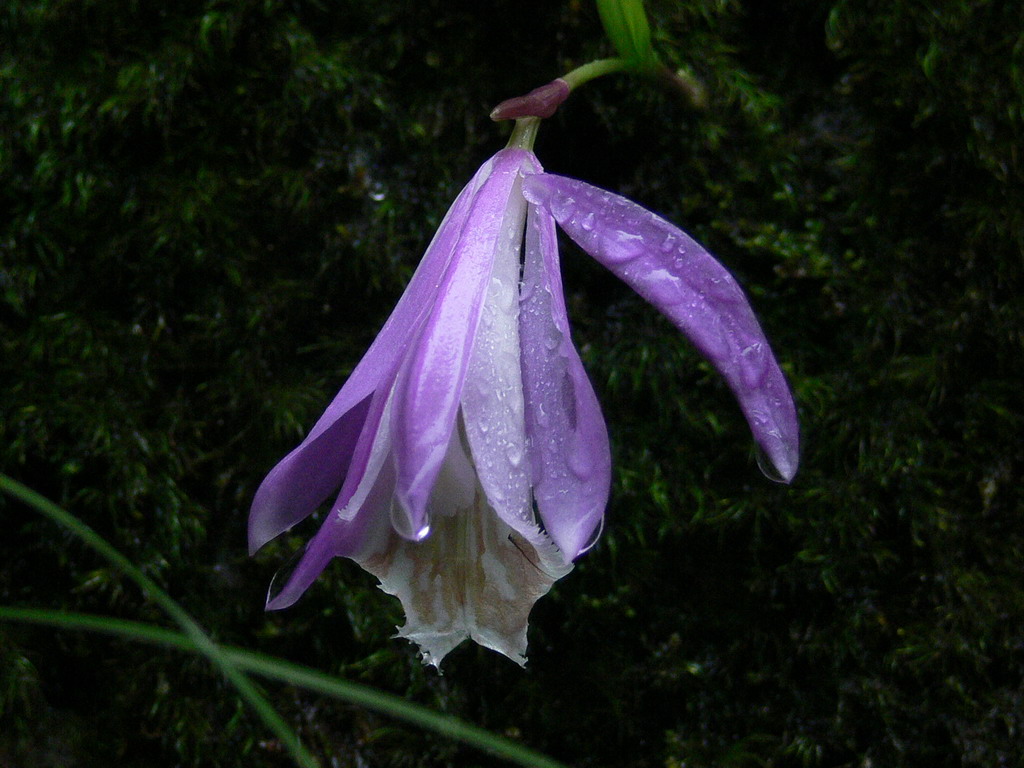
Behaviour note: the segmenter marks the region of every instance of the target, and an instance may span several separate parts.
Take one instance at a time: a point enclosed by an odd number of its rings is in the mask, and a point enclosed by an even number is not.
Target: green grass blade
[[[266,725],[277,737],[303,768],[318,768],[319,762],[301,744],[298,736],[263,697],[249,679],[242,674],[192,617],[158,585],[88,525],[40,494],[0,472],[0,490],[19,500],[59,525],[72,532],[137,584],[145,596],[161,607],[178,625],[193,644],[194,648],[207,657],[235,687],[245,702],[249,704]]]
[[[393,695],[362,685],[330,676],[312,669],[265,655],[230,646],[220,646],[221,653],[238,669],[362,706],[462,742],[528,768],[567,768],[560,763],[519,744],[447,715],[441,714]],[[80,629],[112,635],[131,640],[166,646],[195,653],[198,649],[191,638],[179,632],[139,622],[87,614],[39,609],[16,608],[0,606],[0,620],[38,624],[67,629]]]

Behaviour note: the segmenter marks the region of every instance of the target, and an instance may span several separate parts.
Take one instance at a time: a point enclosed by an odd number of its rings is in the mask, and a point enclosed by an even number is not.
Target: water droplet
[[[768,479],[778,483],[788,483],[789,481],[779,470],[760,444],[755,443],[755,453],[758,466],[761,471]]]
[[[664,253],[669,253],[675,248],[676,240],[675,235],[668,235],[660,247],[661,251]]]
[[[521,465],[523,458],[523,452],[521,447],[515,444],[509,444],[506,450],[506,454],[510,464],[513,468],[517,468]]]
[[[550,423],[550,415],[543,403],[538,403],[534,416],[534,420],[539,426],[544,427]]]
[[[555,193],[552,195],[548,204],[549,209],[552,215],[559,223],[563,223],[569,219],[575,211],[576,204],[574,199],[570,196]]]
[[[276,572],[272,578],[268,589],[266,601],[268,604],[279,597],[291,579],[309,546],[308,544],[292,553],[284,565]]]
[[[585,215],[580,222],[580,227],[585,231],[589,232],[593,230],[595,226],[595,214],[591,212]]]
[[[582,480],[588,479],[591,475],[593,471],[593,463],[592,458],[587,451],[577,449],[568,451],[567,460],[569,468],[576,477]]]
[[[658,269],[650,271],[644,278],[644,284],[650,295],[650,300],[657,306],[673,306],[682,302],[686,294],[682,287],[682,281],[666,269]]]
[[[625,231],[618,231],[608,238],[602,238],[600,253],[604,260],[615,263],[620,263],[634,259],[644,254],[645,246],[643,236]]]
[[[760,386],[767,370],[767,357],[764,344],[755,342],[742,349],[740,355],[741,375],[745,385],[750,388],[756,388]]]
[[[417,523],[411,519],[409,514],[394,497],[390,509],[390,516],[392,527],[401,537],[416,542],[421,541],[429,535],[430,531],[429,520],[425,519],[416,529]]]
[[[705,291],[714,299],[721,303],[739,303],[743,301],[742,291],[731,277],[725,276],[716,276],[702,281],[702,285]]]
[[[597,524],[587,541],[587,543],[582,546],[578,554],[583,554],[592,548],[597,542],[603,532],[605,521],[603,513]]]
[[[492,277],[491,284],[491,292],[495,299],[495,304],[501,309],[505,311],[509,310],[513,306],[515,299],[515,294],[511,286],[506,284],[500,277]],[[487,306],[493,306],[488,303]]]

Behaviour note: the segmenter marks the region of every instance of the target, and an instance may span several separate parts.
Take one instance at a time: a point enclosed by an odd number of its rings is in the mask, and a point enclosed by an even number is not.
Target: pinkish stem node
[[[508,99],[500,103],[490,114],[491,119],[496,121],[529,117],[547,118],[552,116],[560,105],[568,96],[570,92],[569,84],[561,77],[533,90],[525,95]]]

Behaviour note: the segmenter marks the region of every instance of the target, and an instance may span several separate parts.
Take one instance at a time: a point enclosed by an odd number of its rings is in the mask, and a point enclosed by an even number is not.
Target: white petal
[[[534,603],[549,590],[553,583],[571,570],[548,539],[536,528],[525,538],[505,524],[492,509],[474,476],[471,487],[465,487],[465,471],[470,465],[460,436],[452,439],[432,500],[432,531],[426,540],[413,543],[393,533],[378,549],[357,559],[358,564],[381,580],[381,589],[400,598],[407,620],[398,635],[418,643],[425,662],[439,666],[446,654],[467,638],[525,664],[527,620]],[[452,494],[453,483],[459,489]]]

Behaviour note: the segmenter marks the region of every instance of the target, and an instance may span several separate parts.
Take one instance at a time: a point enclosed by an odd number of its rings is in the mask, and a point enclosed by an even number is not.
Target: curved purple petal
[[[388,535],[390,531],[390,522],[386,512],[393,490],[393,469],[385,462],[374,476],[364,478],[369,487],[359,496],[363,501],[350,517],[337,510],[332,511],[308,545],[294,569],[287,575],[285,585],[276,594],[272,583],[266,606],[266,610],[279,610],[292,606],[324,570],[332,558],[344,556],[356,558],[373,548],[380,537]]]
[[[371,398],[367,396],[336,417],[315,436],[311,435],[276,465],[261,483],[252,503],[248,524],[249,554],[253,554],[266,543],[305,518],[331,494],[342,482],[348,469],[349,461],[363,426]]]
[[[521,149],[506,149],[494,155],[492,172],[472,199],[469,213],[430,314],[404,362],[396,387],[395,415],[392,426],[396,472],[396,497],[407,518],[407,527],[399,533],[420,540],[430,532],[427,523],[427,502],[450,441],[462,394],[463,385],[496,252],[515,224],[513,196],[517,197],[519,172],[532,154]]]
[[[344,481],[369,405],[369,398],[399,361],[405,350],[410,328],[417,324],[431,307],[437,287],[454,251],[476,193],[490,174],[493,160],[489,160],[476,173],[451,206],[405,291],[377,337],[334,399],[300,445],[279,462],[264,479],[254,498],[249,517],[249,544],[250,554],[309,515]]]
[[[631,201],[579,181],[547,173],[527,177],[523,187],[527,200],[546,209],[573,240],[668,317],[719,370],[735,394],[757,442],[778,475],[772,478],[789,482],[797,471],[799,447],[798,423],[791,392],[751,308],[734,277],[702,247],[680,229]]]
[[[523,283],[520,301],[520,336],[526,424],[536,503],[544,526],[568,562],[574,559],[590,545],[601,522],[608,500],[611,478],[611,461],[607,430],[599,404],[571,338],[561,282],[554,218],[533,204],[528,208]]]

